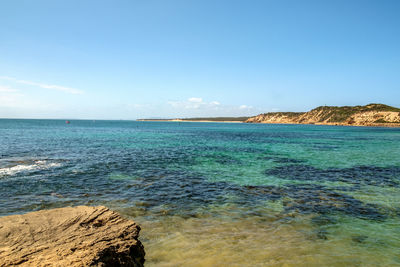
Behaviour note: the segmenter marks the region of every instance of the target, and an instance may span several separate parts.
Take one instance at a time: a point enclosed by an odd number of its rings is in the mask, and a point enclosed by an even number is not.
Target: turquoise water
[[[400,148],[400,128],[378,128],[304,125],[278,125],[222,123],[99,121],[72,121],[70,125],[60,120],[0,120],[0,199],[0,216],[71,205],[105,205],[140,223],[142,227],[141,237],[147,253],[146,262],[148,266],[336,266],[400,266]]]

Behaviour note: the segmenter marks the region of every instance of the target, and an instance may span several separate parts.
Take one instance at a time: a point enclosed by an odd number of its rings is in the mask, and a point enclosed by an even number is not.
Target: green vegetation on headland
[[[313,109],[307,112],[274,112],[261,114],[250,118],[245,122],[252,123],[281,123],[304,124],[316,124],[339,125],[375,126],[400,126],[400,109],[398,108],[382,104],[370,104],[363,106],[321,106]]]

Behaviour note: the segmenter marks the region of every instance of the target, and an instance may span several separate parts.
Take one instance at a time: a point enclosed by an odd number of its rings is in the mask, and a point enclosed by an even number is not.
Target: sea
[[[0,216],[4,216],[60,207],[83,205],[104,205],[137,222],[141,227],[140,238],[146,250],[146,266],[400,266],[400,128],[358,127],[333,126],[187,122],[158,122],[73,120],[68,124],[63,120],[28,120],[0,119]]]

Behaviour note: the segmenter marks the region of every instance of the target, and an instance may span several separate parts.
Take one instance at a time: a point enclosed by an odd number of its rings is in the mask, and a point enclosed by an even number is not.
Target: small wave
[[[1,168],[0,169],[0,176],[9,176],[14,175],[21,172],[27,172],[39,170],[43,170],[58,167],[62,166],[61,165],[60,163],[50,162],[45,161],[47,160],[38,160],[33,162],[33,164],[22,164],[9,167]]]

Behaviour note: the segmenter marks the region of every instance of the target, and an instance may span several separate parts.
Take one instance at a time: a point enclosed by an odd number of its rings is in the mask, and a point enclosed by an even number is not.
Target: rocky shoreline
[[[136,223],[123,217],[103,206],[94,207],[84,206],[77,206],[32,212],[22,215],[13,215],[0,218],[0,266],[120,266],[143,267],[145,252],[142,243],[138,240],[140,228]]]

